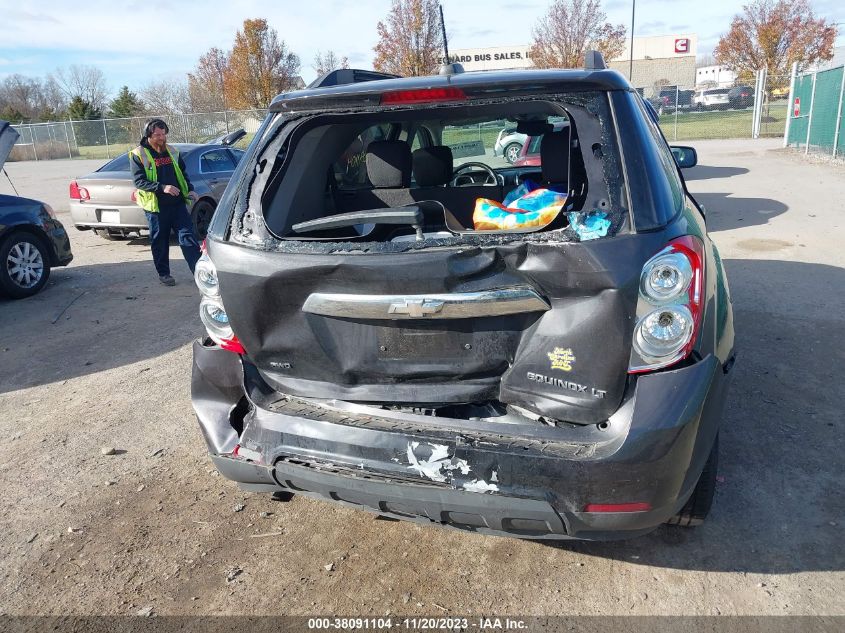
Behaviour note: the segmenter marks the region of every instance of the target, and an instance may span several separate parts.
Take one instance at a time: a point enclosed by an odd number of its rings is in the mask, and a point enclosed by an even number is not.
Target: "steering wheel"
[[[496,173],[490,166],[480,162],[465,162],[453,170],[453,178],[450,184],[453,186],[462,186],[472,184],[477,184],[467,175],[459,175],[459,172],[472,168],[477,168],[487,172],[488,175],[483,184],[497,186],[499,183]]]

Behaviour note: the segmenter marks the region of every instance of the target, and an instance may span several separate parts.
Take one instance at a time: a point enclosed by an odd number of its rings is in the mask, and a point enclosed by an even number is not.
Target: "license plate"
[[[100,220],[102,223],[113,224],[120,224],[120,212],[117,210],[101,210],[100,216]]]

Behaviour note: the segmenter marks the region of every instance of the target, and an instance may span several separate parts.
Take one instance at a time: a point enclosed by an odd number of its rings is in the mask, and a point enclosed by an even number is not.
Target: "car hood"
[[[2,169],[14,145],[19,137],[19,133],[6,121],[0,120],[0,169]]]

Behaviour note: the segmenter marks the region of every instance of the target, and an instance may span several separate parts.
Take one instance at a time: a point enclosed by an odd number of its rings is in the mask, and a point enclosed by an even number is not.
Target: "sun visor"
[[[0,120],[0,168],[2,168],[6,161],[12,149],[19,137],[19,133],[6,121]]]

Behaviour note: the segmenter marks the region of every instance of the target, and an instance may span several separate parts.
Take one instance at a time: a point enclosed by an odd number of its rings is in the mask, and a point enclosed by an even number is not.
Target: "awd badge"
[[[557,369],[568,372],[572,370],[572,366],[576,359],[570,348],[565,349],[558,347],[556,347],[553,352],[547,354],[551,362],[551,369]]]

